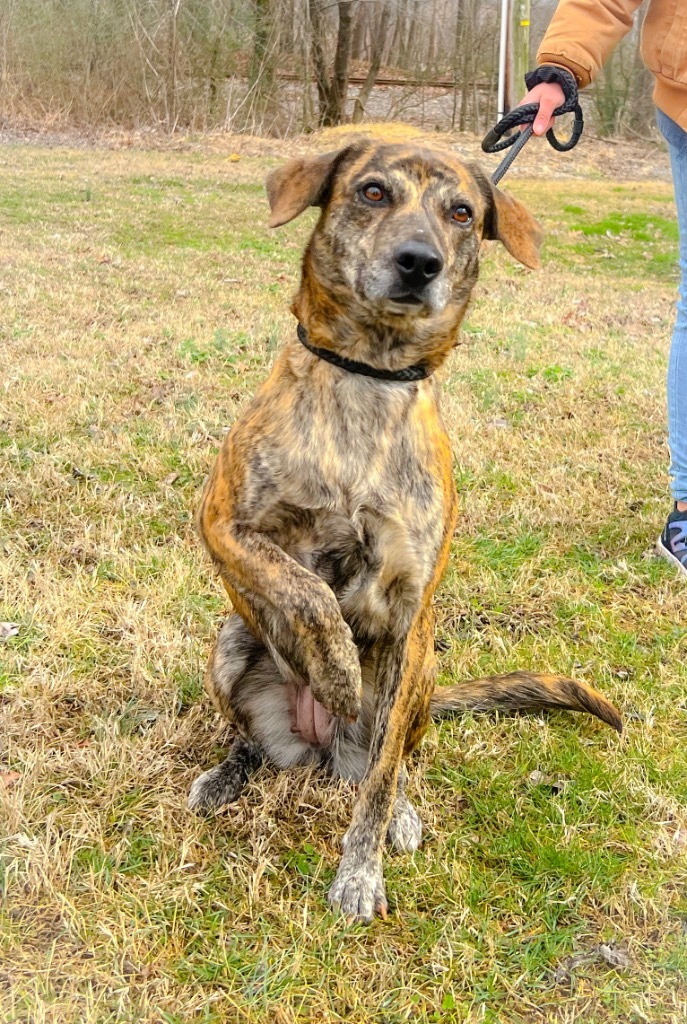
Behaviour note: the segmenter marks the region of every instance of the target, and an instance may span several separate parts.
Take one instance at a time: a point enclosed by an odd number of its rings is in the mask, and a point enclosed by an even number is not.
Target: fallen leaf
[[[578,967],[600,961],[618,969],[625,969],[631,966],[632,962],[627,950],[612,943],[601,943],[589,951],[580,953],[567,958],[559,964],[554,973],[554,984],[567,984],[572,981],[574,972]]]
[[[683,826],[678,826],[672,836],[672,840],[673,844],[679,847],[687,847],[687,827]]]
[[[581,965],[593,962],[596,958],[596,951],[589,953],[582,953],[569,957],[558,966],[554,974],[554,980],[556,984],[565,984],[571,981],[574,970]]]
[[[632,962],[628,951],[612,943],[607,944],[600,944],[598,947],[598,952],[603,960],[611,966],[622,969],[630,967]]]
[[[164,478],[164,483],[171,486],[179,479],[180,474],[177,472],[171,472],[168,476]]]
[[[561,964],[556,969],[554,975],[554,983],[558,985],[568,984],[571,980],[571,973],[569,969],[565,964]]]
[[[20,833],[13,837],[14,842],[20,847],[26,849],[32,849],[36,848],[38,841],[34,838],[22,833]]]
[[[21,779],[21,773],[14,771],[8,772],[0,772],[0,785],[6,789],[8,789]]]
[[[0,622],[0,640],[6,640],[18,635],[19,631],[19,627],[17,623],[7,622]]]

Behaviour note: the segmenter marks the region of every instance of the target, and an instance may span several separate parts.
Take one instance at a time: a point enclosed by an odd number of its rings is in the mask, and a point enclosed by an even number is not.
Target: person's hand
[[[553,126],[555,119],[552,115],[553,111],[565,102],[565,95],[561,86],[555,82],[550,83],[540,83],[527,93],[520,105],[531,103],[539,103],[539,110],[533,123],[534,135],[543,136],[547,130]]]

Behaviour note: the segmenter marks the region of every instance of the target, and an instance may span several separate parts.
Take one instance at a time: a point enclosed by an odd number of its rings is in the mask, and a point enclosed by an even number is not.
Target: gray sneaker
[[[669,561],[679,570],[681,574],[687,577],[687,512],[678,511],[676,502],[675,509],[669,516],[663,531],[656,545],[656,552]]]

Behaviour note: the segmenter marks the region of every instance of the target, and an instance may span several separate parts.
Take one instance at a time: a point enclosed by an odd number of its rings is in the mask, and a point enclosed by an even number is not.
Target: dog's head
[[[362,142],[315,158],[296,158],[270,173],[266,182],[271,211],[270,226],[286,224],[310,206],[320,207],[322,212],[310,242],[304,264],[304,275],[316,276],[319,290],[338,306],[345,304],[350,319],[361,323],[382,322],[407,334],[410,324],[421,321],[425,333],[433,322],[442,333],[458,326],[477,276],[480,244],[483,239],[499,239],[517,260],[529,267],[537,267],[542,233],[539,225],[523,205],[491,184],[478,167],[465,164],[450,152],[403,145]]]

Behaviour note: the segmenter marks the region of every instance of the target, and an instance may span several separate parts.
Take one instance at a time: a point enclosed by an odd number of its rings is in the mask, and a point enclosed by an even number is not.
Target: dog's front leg
[[[331,713],[351,720],[357,718],[361,708],[362,692],[360,659],[350,628],[344,620],[334,593],[323,580],[298,563],[269,538],[257,531],[236,524],[229,519],[218,518],[201,520],[203,538],[218,566],[222,579],[236,610],[275,657],[282,660],[295,675],[309,685],[315,698]]]
[[[370,922],[376,914],[386,917],[387,905],[382,867],[383,848],[396,797],[399,770],[409,732],[416,721],[423,717],[423,707],[429,703],[432,687],[425,685],[423,673],[433,620],[428,608],[419,614],[408,635],[401,640],[389,637],[383,641],[378,663],[376,705],[368,767],[360,788],[351,823],[343,842],[344,850],[337,874],[329,894],[329,903],[350,919]]]

